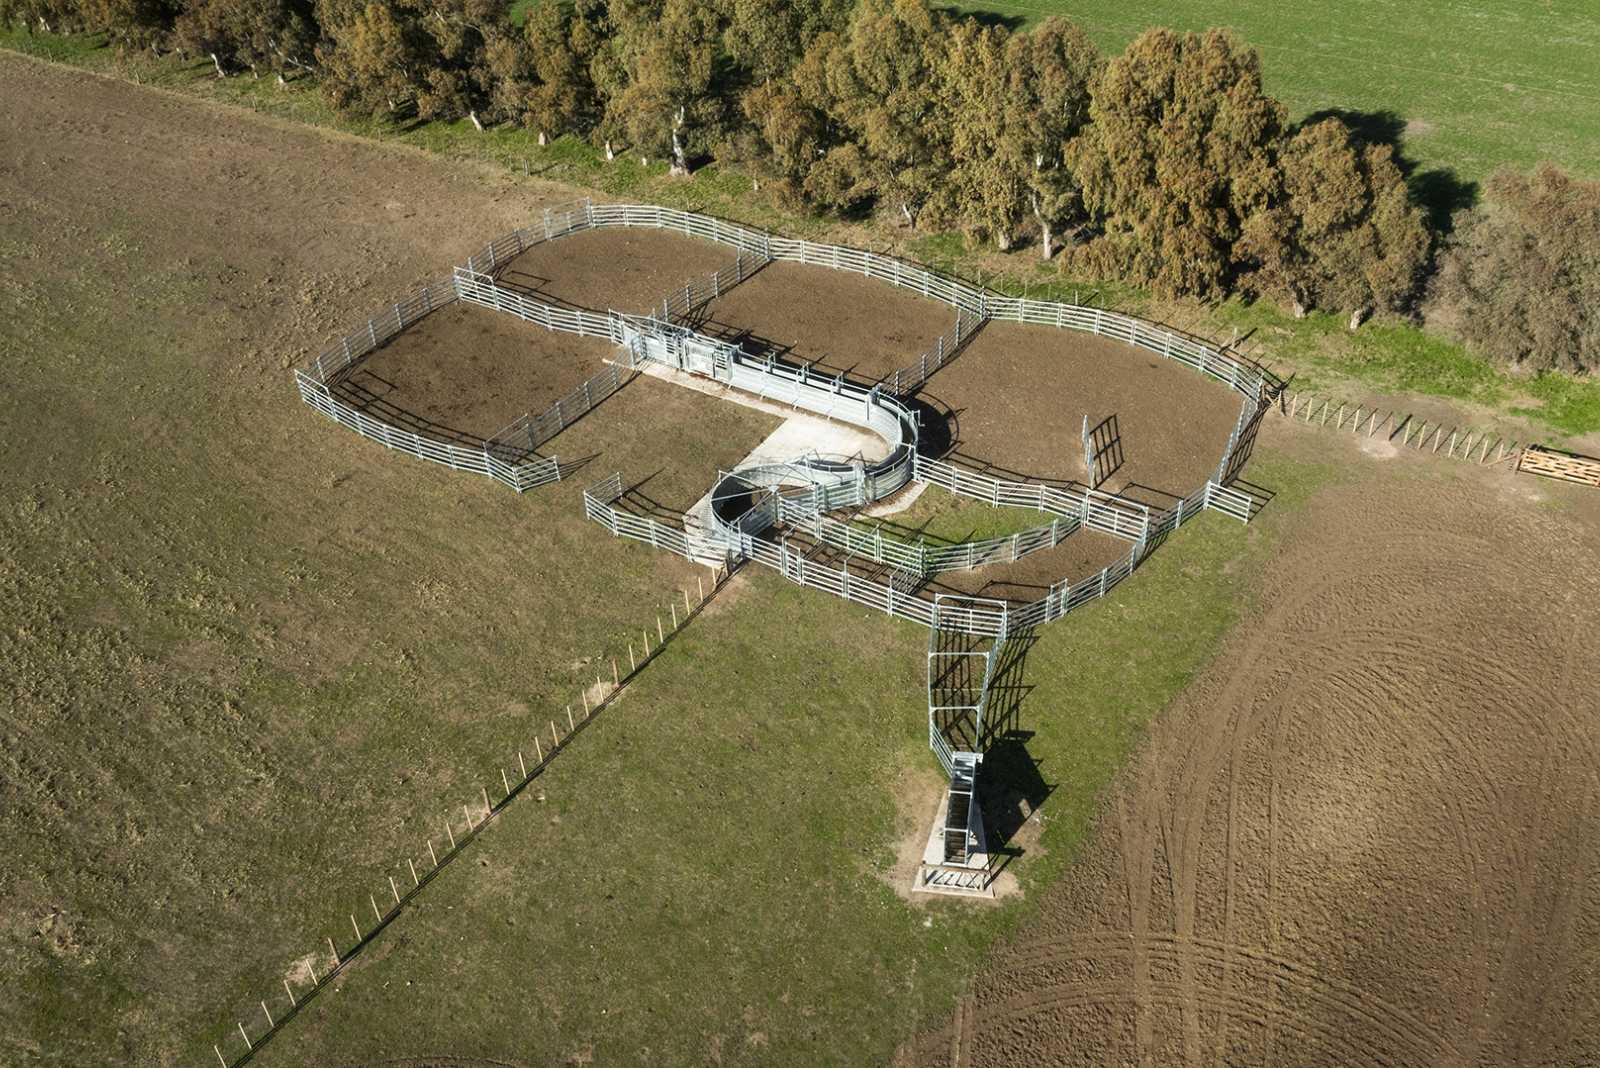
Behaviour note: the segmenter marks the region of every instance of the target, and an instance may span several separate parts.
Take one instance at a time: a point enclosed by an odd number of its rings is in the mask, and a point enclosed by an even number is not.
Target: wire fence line
[[[599,714],[603,712],[694,616],[720,591],[732,575],[728,569],[713,570],[709,585],[697,579],[695,592],[680,590],[682,605],[675,598],[637,633],[625,640],[628,669],[621,668],[621,654],[600,657],[599,664],[611,666],[608,678],[602,668],[593,685],[581,690],[579,698],[532,732],[526,747],[515,752],[515,764],[498,760],[488,786],[481,786],[476,798],[461,806],[459,822],[453,814],[443,816],[425,838],[419,853],[406,857],[400,865],[383,872],[368,900],[327,929],[313,952],[300,958],[307,978],[283,978],[280,988],[250,1007],[260,1013],[235,1019],[235,1026],[212,1049],[222,1068],[235,1068],[249,1061],[315,998],[350,967],[359,956],[486,827],[546,769]]]
[[[1346,403],[1301,392],[1285,394],[1280,412],[1287,418],[1371,438],[1382,434],[1387,441],[1403,446],[1487,466],[1505,463],[1515,469],[1526,446],[1490,431],[1477,430],[1420,419],[1412,414]]]

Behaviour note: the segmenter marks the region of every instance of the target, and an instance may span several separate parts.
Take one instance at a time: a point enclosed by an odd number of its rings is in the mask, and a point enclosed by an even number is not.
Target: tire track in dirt
[[[1259,974],[1279,975],[1315,989],[1317,998],[1337,1007],[1347,1015],[1369,1018],[1390,1031],[1393,1039],[1430,1049],[1448,1046],[1447,1038],[1394,1003],[1340,980],[1325,977],[1299,962],[1261,950],[1209,939],[1185,940],[1172,936],[1150,938],[1139,951],[1172,958],[1187,952],[1206,964],[1216,964],[1231,958]],[[1012,970],[1021,978],[1030,970],[1041,970],[1040,980],[1048,977],[1048,970],[1064,962],[1092,954],[1114,956],[1133,949],[1125,933],[1105,930],[1038,945],[1033,951],[1016,959]]]
[[[963,1064],[1559,1064],[1600,1038],[1592,1007],[1600,1001],[1600,926],[1585,910],[1599,904],[1600,846],[1592,807],[1600,800],[1600,741],[1592,716],[1600,683],[1598,508],[1575,515],[1528,508],[1526,489],[1498,473],[1443,477],[1419,464],[1328,493],[1297,519],[1262,590],[1263,610],[1159,722],[1106,801],[1091,851],[1052,893],[1032,931],[998,953],[962,1008]]]

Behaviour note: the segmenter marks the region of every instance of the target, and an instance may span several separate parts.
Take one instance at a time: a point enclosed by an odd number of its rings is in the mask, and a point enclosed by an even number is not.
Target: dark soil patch
[[[1005,600],[1015,604],[1031,603],[1043,597],[1055,583],[1080,581],[1127,557],[1132,543],[1107,535],[1090,531],[1079,531],[1056,546],[1026,556],[1016,562],[984,566],[970,571],[956,571],[938,574],[930,585],[931,591]]]
[[[384,422],[441,440],[477,445],[526,413],[539,414],[586,380],[606,369],[605,360],[618,351],[607,341],[545,330],[512,316],[472,304],[454,303],[415,323],[358,364],[335,389],[337,395]]]
[[[828,373],[844,372],[857,381],[872,383],[913,362],[956,322],[953,308],[847,271],[788,263],[773,263],[707,306],[696,328],[706,334],[742,341],[748,352],[779,355],[792,362],[809,362]]]
[[[1127,556],[1131,545],[1126,541],[1094,532],[1080,531],[1053,548],[1028,555],[1013,563],[987,565],[968,571],[951,571],[932,575],[919,594],[929,600],[939,593],[1005,600],[1016,607],[1041,599],[1055,583],[1080,580]],[[808,560],[837,569],[847,562],[851,577],[889,585],[894,568],[860,556],[847,554],[832,546],[816,543],[804,535],[793,534],[787,539],[791,550],[808,552]]]
[[[507,288],[549,303],[638,314],[647,312],[669,294],[690,282],[704,279],[736,260],[734,248],[651,228],[610,228],[582,231],[538,244],[508,262],[497,273],[499,283]]]
[[[951,459],[976,468],[990,467],[992,475],[1031,481],[1084,481],[1086,475],[1081,437],[1083,416],[1088,415],[1091,427],[1115,415],[1121,443],[1121,464],[1100,486],[1165,509],[1212,477],[1239,416],[1242,396],[1177,363],[1095,335],[1046,327],[992,322],[984,326],[958,358],[933,377],[923,395],[931,404],[955,410],[956,440]]]

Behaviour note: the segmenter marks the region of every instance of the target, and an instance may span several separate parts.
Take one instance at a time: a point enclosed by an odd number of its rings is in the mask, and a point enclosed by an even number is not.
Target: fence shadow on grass
[[[667,503],[647,493],[644,488],[648,483],[667,472],[667,468],[661,467],[651,474],[627,487],[617,502],[626,506],[627,510],[677,528],[681,527],[688,511],[687,507]]]
[[[1028,752],[1027,744],[1036,733],[1021,726],[1021,708],[1034,687],[1025,681],[1026,659],[1038,637],[1029,630],[1007,640],[1003,645],[990,687],[981,746],[984,756],[978,785],[990,851],[1000,857],[1000,869],[1024,853],[1015,842],[1018,833],[1054,792],[1056,786],[1044,780],[1039,761]]]
[[[674,627],[658,630],[658,642],[622,674],[619,669],[609,690],[577,720],[568,708],[567,731],[559,734],[554,720],[551,724],[552,742],[548,752],[539,747],[540,757],[532,767],[524,768],[522,753],[518,754],[519,774],[514,782],[501,767],[503,797],[491,803],[488,789],[483,787],[479,806],[463,806],[465,827],[458,835],[449,820],[444,821],[449,844],[426,871],[418,871],[411,859],[407,861],[413,883],[403,894],[391,875],[384,909],[378,908],[376,895],[368,895],[373,914],[371,927],[362,929],[353,913],[350,917],[356,940],[340,951],[330,937],[327,941],[335,963],[327,972],[315,976],[311,986],[296,996],[286,979],[283,984],[288,1007],[274,1016],[264,999],[259,1003],[267,1027],[252,1038],[241,1021],[236,1021],[237,1033],[246,1049],[230,1060],[217,1044],[213,1049],[223,1068],[234,1068],[251,1062],[266,1045],[341,976],[345,974],[433,881],[492,825],[516,799],[524,794],[560,754],[624,693],[635,678],[675,641],[682,629],[703,611],[738,571],[731,569],[722,572],[698,603],[673,616]],[[481,815],[474,819],[473,808],[481,806]],[[430,835],[428,845],[431,856],[434,838]]]

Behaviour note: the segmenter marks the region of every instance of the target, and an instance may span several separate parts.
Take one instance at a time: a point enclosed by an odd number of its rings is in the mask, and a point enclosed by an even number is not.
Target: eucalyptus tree
[[[1241,281],[1248,290],[1289,303],[1298,318],[1312,307],[1348,313],[1352,330],[1373,310],[1406,310],[1413,302],[1428,262],[1432,240],[1422,209],[1411,201],[1403,176],[1388,145],[1360,144],[1344,122],[1332,117],[1300,129],[1280,148],[1281,200],[1246,220],[1237,258],[1256,264]]]
[[[1270,206],[1278,188],[1275,149],[1287,122],[1285,108],[1263,91],[1258,55],[1224,31],[1182,34],[1160,28],[1145,32],[1109,63],[1092,86],[1088,124],[1068,148],[1067,161],[1081,189],[1084,206],[1096,233],[1074,259],[1101,277],[1121,276],[1166,295],[1221,296],[1228,292],[1234,277],[1234,251],[1246,218]]]

